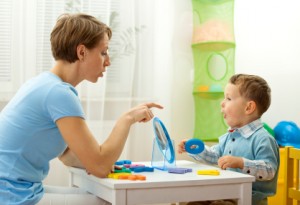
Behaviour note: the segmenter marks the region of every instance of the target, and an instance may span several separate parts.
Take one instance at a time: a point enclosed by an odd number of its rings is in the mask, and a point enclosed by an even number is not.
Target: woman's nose
[[[104,66],[110,66],[111,65],[110,58],[108,55],[106,59],[105,58]]]

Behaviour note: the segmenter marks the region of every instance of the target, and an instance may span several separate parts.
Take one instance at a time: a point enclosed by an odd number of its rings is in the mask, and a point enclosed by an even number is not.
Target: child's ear
[[[247,115],[248,114],[252,114],[256,109],[256,103],[253,101],[248,101],[246,107],[245,111]]]

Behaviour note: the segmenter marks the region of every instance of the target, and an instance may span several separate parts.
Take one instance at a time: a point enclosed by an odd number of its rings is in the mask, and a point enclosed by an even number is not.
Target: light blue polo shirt
[[[25,83],[19,90],[13,98],[0,113],[0,204],[21,205],[30,205],[35,204],[40,200],[43,195],[43,191],[42,180],[47,176],[49,169],[49,161],[61,154],[66,149],[66,144],[59,131],[55,121],[63,117],[70,116],[76,116],[84,118],[84,113],[77,92],[73,86],[64,82],[57,76],[50,72],[45,72],[41,74]]]
[[[242,157],[244,161],[244,167],[242,170],[229,168],[228,170],[239,172],[255,176],[256,180],[253,184],[252,189],[252,204],[254,205],[258,204],[262,200],[266,200],[267,196],[271,196],[276,193],[278,174],[280,161],[279,160],[279,148],[276,141],[263,126],[263,124],[260,119],[258,119],[240,128],[230,131],[219,138],[219,143],[211,147],[205,146],[205,150],[201,153],[197,155],[188,154],[196,160],[203,160],[210,163],[217,164],[219,157],[230,155],[233,156]]]

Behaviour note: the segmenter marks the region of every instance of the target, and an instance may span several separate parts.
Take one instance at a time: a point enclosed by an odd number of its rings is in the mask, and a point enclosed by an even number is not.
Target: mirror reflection
[[[165,133],[160,123],[156,121],[155,124],[154,129],[155,127],[155,131],[158,141],[159,145],[162,150],[165,150],[167,146],[167,141]]]

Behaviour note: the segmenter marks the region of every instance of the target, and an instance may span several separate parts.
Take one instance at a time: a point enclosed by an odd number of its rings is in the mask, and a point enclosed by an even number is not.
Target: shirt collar
[[[259,119],[255,120],[248,124],[242,127],[235,129],[229,128],[228,131],[230,133],[234,132],[238,132],[243,136],[246,138],[250,137],[254,132],[263,126],[263,122],[262,124],[260,117]]]

